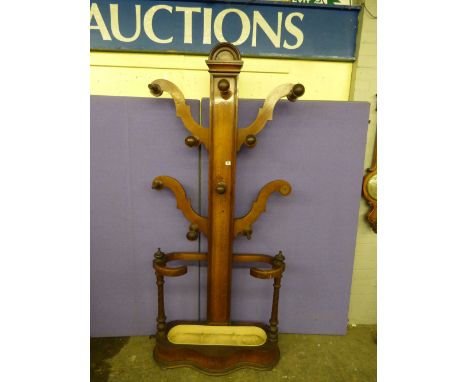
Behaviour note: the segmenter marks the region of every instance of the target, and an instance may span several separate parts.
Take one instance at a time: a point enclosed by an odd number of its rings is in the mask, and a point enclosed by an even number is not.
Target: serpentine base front
[[[270,370],[278,363],[280,354],[277,342],[267,338],[268,327],[262,324],[250,323],[238,323],[228,326],[221,326],[209,325],[203,322],[176,322],[168,322],[166,331],[156,335],[156,345],[153,353],[155,361],[163,368],[192,367],[211,375],[223,375],[241,368],[252,368],[262,370]]]

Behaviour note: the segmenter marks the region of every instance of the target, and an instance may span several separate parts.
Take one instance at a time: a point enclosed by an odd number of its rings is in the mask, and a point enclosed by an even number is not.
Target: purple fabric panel
[[[185,237],[189,224],[178,209],[172,193],[166,189],[158,192],[151,189],[151,180],[158,175],[169,175],[178,179],[184,186],[189,196],[196,202],[198,189],[198,153],[185,147],[184,140],[187,133],[180,120],[176,118],[173,101],[168,99],[91,96],[91,336],[122,336],[154,334],[157,309],[155,276],[152,267],[153,254],[159,245],[164,252],[181,251],[197,251],[199,243],[187,241]],[[166,284],[166,313],[169,320],[182,318],[198,319],[198,266],[190,266],[187,275],[176,279],[168,278]],[[195,119],[199,118],[199,101],[188,101]]]
[[[243,148],[238,156],[236,216],[245,215],[261,186],[273,179],[284,179],[291,182],[294,192],[287,197],[271,195],[266,211],[253,226],[254,234],[251,242],[240,236],[235,242],[235,251],[275,254],[281,248],[286,256],[287,267],[281,291],[280,306],[280,328],[281,332],[344,334],[346,328],[363,163],[369,104],[363,103],[299,101],[295,103],[283,102],[278,105],[274,118],[258,137],[258,145],[252,150]],[[91,336],[143,335],[154,333],[156,309],[156,287],[151,265],[152,255],[159,245],[163,251],[197,251],[198,245],[185,239],[188,223],[177,208],[172,194],[166,190],[157,192],[150,189],[151,180],[157,175],[169,175],[179,179],[196,206],[198,181],[197,151],[186,147],[182,140],[188,134],[177,117],[171,100],[120,97],[91,97]],[[267,321],[270,313],[272,290],[272,281],[252,279],[247,269],[236,268],[233,275],[232,319],[237,320]],[[198,269],[193,265],[186,276],[166,281],[166,307],[168,319],[198,319]],[[245,126],[255,118],[261,101],[239,101],[239,127]],[[202,148],[202,212],[207,215],[207,154]],[[201,268],[201,318],[206,317],[206,267]],[[194,118],[198,118],[199,102],[190,101]],[[203,125],[208,126],[208,103],[205,99]],[[202,250],[206,251],[206,239],[201,237]]]
[[[287,266],[283,279],[280,300],[280,332],[292,333],[345,334],[346,329],[361,189],[369,107],[369,103],[353,102],[323,102],[301,101],[293,103],[282,101],[276,107],[273,119],[257,137],[257,146],[253,149],[242,148],[238,155],[236,195],[236,216],[240,217],[247,213],[258,192],[263,185],[274,179],[284,179],[291,183],[293,191],[287,198],[275,193],[269,199],[266,212],[254,224],[252,241],[240,236],[234,241],[234,251],[238,253],[257,253],[274,254],[283,249]],[[247,267],[236,267],[233,272],[232,301],[232,320],[268,321],[271,309],[272,281],[255,279],[250,276]],[[246,127],[256,116],[262,101],[241,100],[239,104],[239,127]],[[202,164],[202,184],[203,210],[206,215],[207,159],[203,149]],[[206,268],[202,268],[201,281],[202,285],[201,304],[202,315],[206,310]],[[202,116],[204,123],[208,125],[209,100],[203,99],[202,104]],[[202,240],[202,250],[206,250],[206,240]]]

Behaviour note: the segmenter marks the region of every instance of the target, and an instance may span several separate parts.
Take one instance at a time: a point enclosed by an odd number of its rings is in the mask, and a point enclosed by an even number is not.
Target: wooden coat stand
[[[208,374],[224,374],[242,367],[270,370],[279,361],[278,334],[278,304],[282,273],[285,268],[284,255],[280,252],[275,256],[260,254],[232,254],[232,242],[239,233],[251,239],[253,224],[264,210],[269,195],[275,191],[285,196],[291,192],[291,185],[283,180],[275,180],[265,185],[260,191],[249,212],[244,217],[234,218],[236,155],[243,145],[251,148],[256,145],[256,136],[272,118],[274,108],[279,98],[286,97],[292,102],[304,94],[305,88],[300,84],[287,84],[279,86],[267,97],[254,122],[246,128],[237,128],[238,95],[237,88],[238,75],[243,65],[240,54],[236,47],[228,43],[222,43],[214,47],[207,61],[211,79],[210,102],[210,128],[204,128],[194,120],[183,95],[176,85],[163,79],[156,80],[148,85],[152,94],[157,97],[167,91],[175,101],[176,113],[191,134],[184,141],[190,147],[198,147],[201,143],[209,153],[209,192],[208,217],[201,216],[193,210],[182,185],[174,178],[167,176],[157,176],[152,183],[152,188],[158,190],[168,188],[173,192],[179,208],[190,223],[187,239],[197,240],[200,231],[208,238],[208,253],[184,252],[164,253],[160,250],[155,254],[153,262],[158,287],[158,309],[156,343],[154,350],[154,358],[162,367],[193,366]],[[167,324],[164,307],[164,277],[175,277],[184,275],[187,271],[187,266],[168,267],[168,263],[175,260],[182,261],[208,261],[207,300],[207,322],[174,321]],[[272,309],[269,324],[231,322],[230,314],[232,262],[249,263],[265,263],[272,267],[266,269],[250,268],[250,275],[260,279],[274,279]]]

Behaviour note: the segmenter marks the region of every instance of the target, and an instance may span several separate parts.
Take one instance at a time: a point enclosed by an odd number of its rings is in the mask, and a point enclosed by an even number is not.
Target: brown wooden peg
[[[254,231],[250,228],[243,230],[242,233],[247,239],[247,240],[251,240],[253,232]]]
[[[190,147],[198,147],[200,144],[200,142],[196,137],[192,136],[187,136],[185,139],[185,144]]]
[[[245,140],[245,144],[248,148],[252,148],[256,145],[257,141],[255,135],[248,135]]]
[[[160,86],[159,84],[151,83],[147,85],[152,95],[156,97],[160,97],[163,93],[163,91]]]
[[[221,79],[218,83],[218,88],[221,94],[222,98],[226,100],[230,98],[232,94],[232,92],[228,89],[230,89],[230,85],[229,81],[225,79]]]
[[[152,184],[152,189],[160,190],[163,189],[164,185],[164,184],[161,180],[157,179],[155,179]]]
[[[225,183],[223,182],[218,182],[216,186],[216,192],[221,195],[224,194],[225,194],[227,187]]]
[[[288,95],[287,94],[287,99],[292,102],[293,102],[297,100],[297,98],[301,97],[305,92],[305,87],[301,84],[297,83],[299,84],[295,84]]]
[[[189,231],[186,236],[187,239],[191,241],[194,241],[198,239],[199,235],[199,228],[197,224],[193,223],[189,225]]]

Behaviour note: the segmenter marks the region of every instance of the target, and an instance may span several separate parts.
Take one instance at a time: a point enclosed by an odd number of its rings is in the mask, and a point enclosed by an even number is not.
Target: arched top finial
[[[216,45],[211,51],[209,56],[209,60],[216,61],[241,61],[241,56],[239,50],[232,44],[227,42],[223,42]]]

